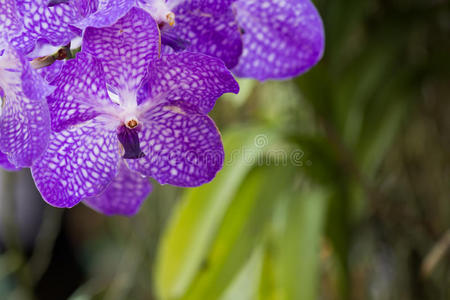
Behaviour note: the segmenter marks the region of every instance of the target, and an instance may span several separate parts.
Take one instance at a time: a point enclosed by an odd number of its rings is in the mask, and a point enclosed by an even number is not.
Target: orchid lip
[[[189,46],[189,42],[185,40],[180,38],[176,35],[172,33],[169,31],[161,31],[161,43],[170,47],[175,51],[177,52],[183,50],[184,50]]]
[[[137,125],[133,128],[129,128],[129,124],[126,123],[125,126],[121,126],[118,130],[118,138],[124,150],[123,158],[128,159],[138,159],[144,157],[145,153],[141,150],[139,138],[138,133]],[[138,122],[134,120],[128,121],[128,123],[135,121],[136,123]]]
[[[48,1],[47,7],[51,7],[61,4],[67,3],[70,1],[68,0],[52,0]]]

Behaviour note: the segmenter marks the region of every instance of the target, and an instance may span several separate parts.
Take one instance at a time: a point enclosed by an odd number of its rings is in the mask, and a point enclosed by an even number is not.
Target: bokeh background
[[[13,173],[1,172],[0,209],[0,299],[156,299],[160,300],[337,299],[450,299],[450,4],[445,0],[316,0],[316,4],[324,20],[328,44],[323,60],[307,74],[290,81],[261,83],[240,79],[241,92],[238,96],[226,95],[219,100],[212,115],[222,133],[227,155],[225,166],[212,183],[192,190],[154,184],[154,191],[134,218],[103,216],[82,205],[69,210],[55,209],[44,203],[35,189],[28,170]]]

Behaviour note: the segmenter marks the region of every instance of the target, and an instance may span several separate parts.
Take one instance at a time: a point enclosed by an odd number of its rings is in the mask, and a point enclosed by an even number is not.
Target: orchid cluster
[[[323,26],[319,15],[310,0],[0,0],[0,165],[9,171],[30,167],[37,187],[45,201],[56,207],[72,207],[81,202],[105,214],[134,215],[151,190],[149,176],[159,183],[187,187],[195,187],[211,181],[222,167],[224,156],[220,133],[208,114],[223,93],[238,93],[239,87],[233,75],[261,80],[291,78],[308,70],[321,58],[324,45]]]

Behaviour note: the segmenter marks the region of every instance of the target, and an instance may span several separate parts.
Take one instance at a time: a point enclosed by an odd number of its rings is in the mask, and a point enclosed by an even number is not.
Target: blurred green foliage
[[[268,299],[450,299],[450,155],[450,102],[450,9],[448,1],[406,0],[317,0],[316,4],[323,17],[327,34],[327,47],[323,60],[308,73],[292,81],[259,83],[249,80],[240,80],[241,92],[238,96],[226,95],[217,104],[213,116],[222,132],[227,157],[224,168],[211,183],[195,189],[183,189],[157,186],[139,214],[132,219],[101,216],[83,207],[78,207],[65,214],[62,229],[85,276],[70,294],[71,300],[94,299],[227,300]],[[47,206],[36,244],[40,252],[28,255],[13,238],[7,239],[7,247],[0,259],[0,293],[9,299],[61,299],[51,287],[70,279],[71,268],[52,269],[51,247],[58,234],[60,215]],[[14,175],[8,175],[6,180],[14,180]]]

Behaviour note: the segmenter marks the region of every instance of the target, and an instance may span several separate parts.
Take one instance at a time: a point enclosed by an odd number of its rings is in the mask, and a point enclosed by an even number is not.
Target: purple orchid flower
[[[0,31],[0,96],[1,100],[0,117],[0,139],[1,165],[8,169],[31,166],[34,161],[40,156],[45,149],[50,131],[50,124],[48,108],[44,98],[54,90],[31,68],[28,61],[8,43],[10,38],[18,35],[22,30],[15,1],[7,0],[2,3]]]
[[[53,45],[61,46],[66,44],[88,26],[99,27],[109,26],[125,15],[133,7],[139,7],[150,13],[159,25],[164,54],[182,50],[207,54],[222,59],[228,68],[241,77],[251,77],[259,80],[291,78],[307,71],[322,58],[324,47],[324,30],[320,16],[310,0],[217,0],[213,2],[206,0],[121,0],[94,1],[84,0],[50,1],[46,0],[22,0],[18,4],[27,29],[12,41],[15,46],[30,51],[37,40],[42,39]]]
[[[96,13],[81,21],[80,27],[92,26],[100,27],[124,15],[133,5],[143,9],[150,13],[159,25],[164,53],[182,50],[207,54],[222,59],[226,65],[230,69],[238,76],[255,78],[259,80],[291,78],[305,72],[317,63],[322,58],[324,47],[324,28],[319,14],[310,0],[197,0],[108,0],[103,7],[99,7]]]
[[[76,34],[69,28],[69,24],[75,20],[77,16],[72,8],[66,4],[62,4],[54,7],[47,7],[48,0],[23,0],[21,1],[16,1],[17,11],[20,15],[20,20],[23,25],[23,29],[18,36],[14,37],[10,42],[14,47],[24,53],[28,53],[34,49],[37,41],[41,39],[45,40],[50,44],[57,46],[67,44]]]
[[[255,78],[259,80],[274,79],[285,79],[297,76],[305,72],[315,65],[322,57],[324,49],[324,30],[322,21],[318,12],[310,0],[238,0],[232,4],[236,11],[239,25],[242,31],[243,51],[238,64],[232,71],[238,76]]]
[[[76,39],[77,35],[81,34],[82,31],[70,25],[84,16],[83,15],[89,14],[89,10],[80,8],[84,1],[71,2],[70,6],[67,4],[56,7],[52,7],[51,1],[45,0],[25,0],[21,1],[13,0],[3,0],[0,6],[0,15],[1,19],[0,26],[1,38],[0,45],[0,49],[7,48],[12,48],[16,51],[18,55],[24,56],[29,60],[46,56],[52,54],[58,50],[60,46],[70,43],[72,39]],[[52,78],[59,72],[62,62],[59,61],[43,69],[35,61],[31,62],[33,68],[38,69],[37,73],[42,75],[48,81]]]
[[[167,1],[161,0],[138,0],[137,3],[152,15],[158,23],[161,30],[161,35],[162,43],[169,47],[165,47],[165,52],[170,52],[171,47],[175,51],[184,50],[202,53],[220,58],[226,65],[230,69],[236,66],[242,51],[243,46],[238,24],[231,4],[235,1],[226,0],[212,1],[172,0]]]
[[[109,0],[97,8],[96,12],[78,22],[77,27],[84,28],[88,26],[99,27],[107,26],[125,14],[132,6],[141,8],[148,12],[158,24],[161,31],[162,44],[166,46],[164,52],[172,53],[171,49],[198,52],[217,57],[223,60],[229,69],[237,65],[239,56],[242,52],[242,42],[235,16],[230,5],[232,1],[217,0],[215,4],[210,1],[174,0],[167,1],[163,0]],[[175,14],[177,19],[175,24]]]
[[[0,93],[2,105],[0,112],[0,151],[7,155],[10,162],[18,167],[26,167],[31,166],[34,161],[40,157],[46,146],[50,132],[50,122],[48,109],[45,97],[53,91],[45,82],[31,67],[27,60],[11,47],[4,48],[0,57]]]
[[[97,5],[97,1],[71,0],[64,1],[58,0],[20,0],[15,2],[18,22],[23,23],[23,30],[16,36],[10,40],[11,45],[23,53],[27,54],[34,50],[35,46],[49,45],[58,46],[64,46],[70,43],[71,40],[82,34],[81,30],[73,25],[89,15],[96,10]]]
[[[176,25],[171,30],[165,25],[162,30],[162,39],[166,35],[173,40],[179,39],[187,41],[189,51],[196,51],[221,58],[226,64],[237,76],[254,78],[259,80],[276,79],[287,79],[303,73],[316,64],[322,56],[324,45],[324,31],[321,19],[313,4],[308,0],[221,0],[212,2],[207,0],[199,1],[191,1],[169,0],[166,4],[173,12]],[[149,2],[165,2],[161,0]],[[158,15],[156,19],[162,19]],[[162,16],[167,15],[165,11]]]
[[[88,27],[84,33],[83,49],[75,59],[67,61],[53,83],[57,89],[48,98],[53,130],[48,149],[31,170],[36,184],[44,199],[55,207],[71,207],[82,201],[89,206],[103,213],[129,215],[135,214],[152,188],[146,176],[152,177],[162,184],[170,184],[189,187],[198,186],[211,180],[223,165],[224,154],[219,132],[207,114],[212,108],[217,98],[227,92],[238,92],[238,85],[221,60],[205,55],[185,52],[159,57],[159,33],[157,25],[149,14],[138,8],[133,8],[113,26],[102,28]]]

